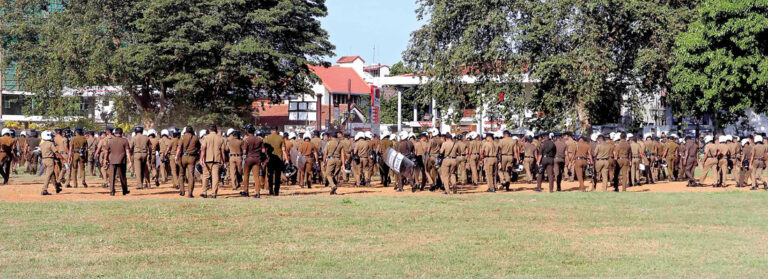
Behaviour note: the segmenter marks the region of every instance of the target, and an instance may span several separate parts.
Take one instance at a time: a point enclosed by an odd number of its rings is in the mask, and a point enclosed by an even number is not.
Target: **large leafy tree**
[[[633,104],[668,85],[667,75],[673,38],[686,24],[688,12],[695,1],[588,0],[502,1],[458,1],[424,0],[418,12],[422,18],[429,17],[428,24],[412,34],[411,46],[405,55],[406,61],[427,78],[427,83],[419,92],[423,95],[449,101],[440,103],[456,108],[471,106],[486,109],[488,113],[509,120],[525,112],[558,120],[534,119],[525,124],[546,129],[564,126],[566,119],[576,119],[585,131],[594,124],[619,122],[619,108]],[[463,74],[467,74],[474,83],[468,86],[459,86]],[[503,100],[495,98],[501,92],[505,92]]]
[[[119,85],[132,100],[144,122],[150,125],[160,122],[184,123],[191,117],[193,122],[218,121],[233,124],[250,119],[251,101],[257,98],[279,99],[287,94],[299,94],[307,91],[314,78],[306,64],[327,64],[322,58],[332,54],[333,47],[328,41],[327,32],[321,28],[318,18],[326,15],[327,11],[323,0],[309,1],[281,0],[264,1],[252,0],[142,0],[136,1],[114,0],[64,0],[62,9],[40,13],[34,22],[28,22],[29,10],[45,10],[47,0],[0,0],[10,17],[3,16],[3,24],[10,27],[2,31],[3,47],[17,65],[26,89],[35,92],[38,99],[59,98],[63,88],[83,89],[89,86]],[[32,112],[45,114],[45,107],[31,106]]]
[[[752,108],[760,113],[768,112],[768,1],[728,0],[724,1],[707,1],[698,9],[696,21],[692,23],[686,32],[679,35],[676,41],[678,47],[675,52],[674,65],[669,75],[674,85],[668,99],[678,115],[690,115],[696,117],[707,115],[713,116],[717,128],[722,128],[727,124],[735,122],[743,114],[745,109]]]

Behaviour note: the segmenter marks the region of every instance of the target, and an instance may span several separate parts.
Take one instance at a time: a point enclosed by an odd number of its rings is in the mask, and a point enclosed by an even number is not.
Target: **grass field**
[[[0,203],[0,278],[61,277],[149,277],[348,278],[458,277],[465,278],[505,277],[710,277],[765,278],[768,272],[768,192],[681,193],[572,193],[394,197],[386,196],[345,198],[313,197],[264,199],[100,201],[15,203]]]

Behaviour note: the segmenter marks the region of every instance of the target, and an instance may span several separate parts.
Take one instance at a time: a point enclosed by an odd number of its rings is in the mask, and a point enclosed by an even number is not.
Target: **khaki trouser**
[[[186,192],[190,198],[193,196],[193,191],[195,184],[194,169],[195,163],[196,165],[197,158],[192,156],[182,156],[181,165],[181,176],[179,180],[182,192]]]
[[[568,181],[574,181],[575,173],[575,169],[574,162],[575,164],[575,159],[573,159],[574,153],[567,153],[567,155],[565,159],[565,166],[566,170],[570,170],[570,172],[566,171],[564,178]]]
[[[751,166],[753,169],[754,185],[756,186],[760,183],[764,183],[763,176],[763,170],[765,169],[766,165],[764,161],[755,159],[753,165],[755,166]]]
[[[428,175],[428,179],[432,180],[431,184],[435,184],[437,183],[438,173],[437,169],[435,168],[436,162],[436,156],[438,155],[425,155],[427,164],[425,164],[426,169],[425,170],[426,174]],[[445,180],[442,184],[446,184]]]
[[[752,171],[748,170],[744,170],[740,169],[740,172],[738,178],[738,184],[742,186],[744,186],[749,185],[749,181],[752,176]],[[754,166],[749,166],[750,168],[754,168]]]
[[[619,169],[619,189],[621,192],[625,192],[629,182],[629,172],[630,164],[628,159],[620,159],[618,160],[617,161],[617,166]]]
[[[511,183],[511,177],[509,172],[509,168],[514,168],[514,156],[510,155],[503,155],[501,161],[501,168],[500,172],[501,180],[502,183]]]
[[[573,161],[574,172],[579,183],[579,190],[584,192],[585,188],[584,181],[585,171],[587,168],[587,161],[583,159],[577,159]],[[592,186],[590,186],[589,191],[593,191]]]
[[[533,174],[532,170],[534,167],[534,158],[528,157],[526,156],[523,161],[523,164],[526,175],[526,180],[530,182],[531,181],[533,180]]]
[[[361,182],[364,178],[363,176],[362,178],[363,166],[362,160],[361,158],[359,162],[354,160],[352,160],[352,170],[355,181],[355,186],[357,187],[361,186]]]
[[[54,171],[58,181],[64,184],[70,184],[70,179],[69,181],[70,176],[69,169],[70,171],[71,167],[68,169],[66,165],[60,160],[55,160],[54,163]],[[65,153],[61,153],[61,154],[65,159],[67,154]]]
[[[637,176],[640,174],[639,169],[639,165],[641,161],[639,157],[635,157],[631,160],[630,173],[631,179],[633,180],[632,182],[633,184],[640,181],[640,176]]]
[[[217,195],[218,191],[220,176],[220,169],[221,163],[217,162],[206,162],[203,167],[203,177],[202,175],[203,192],[207,195],[209,187],[211,187],[213,192],[213,196]],[[209,185],[209,179],[211,179],[211,185]]]
[[[74,187],[78,187],[78,176],[82,177],[79,181],[81,181],[83,185],[86,185],[85,178],[86,178],[85,167],[85,163],[86,157],[81,157],[79,153],[75,153],[72,158],[72,166],[70,166],[72,170],[70,178],[70,181],[73,181]]]
[[[457,181],[455,173],[456,169],[456,159],[452,158],[445,158],[442,162],[441,166],[439,170],[441,181],[442,181],[447,193],[451,193],[451,188],[454,193],[457,191],[456,184]]]
[[[101,170],[103,174],[104,182],[105,185],[109,185],[111,183],[112,171],[111,173],[110,168],[111,165],[104,153],[102,156],[101,162],[102,166],[101,165]]]
[[[183,185],[179,178],[180,176],[180,167],[179,162],[177,162],[175,155],[171,155],[169,159],[172,179],[174,186],[179,186]]]
[[[457,176],[460,176],[459,182],[464,185],[465,184],[466,184],[468,180],[466,168],[467,160],[466,156],[458,156],[456,160],[457,168],[456,170]]]
[[[430,159],[429,155],[422,155],[421,158],[422,162],[422,166],[419,171],[422,177],[421,180],[421,184],[425,183],[424,181],[430,185],[436,184],[435,183],[435,179],[432,175],[431,177],[431,172],[429,168],[433,168],[429,161]]]
[[[719,171],[718,183],[724,186],[727,173],[727,159],[723,158],[718,161],[718,173]]]
[[[676,168],[678,163],[678,159],[675,157],[667,157],[666,160],[667,164],[668,178],[670,180],[672,180],[672,178],[677,178],[674,171]]]
[[[326,161],[326,171],[325,175],[327,180],[329,184],[332,188],[337,188],[336,182],[335,178],[340,171],[341,169],[341,160],[337,158],[328,158]]]
[[[595,175],[597,175],[602,181],[600,191],[604,192],[607,191],[607,187],[610,180],[610,178],[609,174],[611,169],[609,165],[610,161],[606,159],[598,159],[595,164]]]
[[[705,183],[708,174],[710,170],[712,170],[715,177],[719,176],[716,168],[718,162],[716,158],[707,158],[703,165],[703,170],[701,176],[702,177],[698,180],[702,183]],[[717,179],[718,178],[715,178],[716,181]]]
[[[498,161],[496,157],[487,157],[483,160],[485,175],[486,173],[486,180],[488,187],[488,189],[492,190],[496,190],[496,181],[495,176],[496,178],[497,165]]]
[[[306,161],[304,165],[305,166],[298,166],[299,182],[300,185],[305,186],[311,186],[312,182],[312,167],[314,164],[314,158],[310,156],[312,155],[308,155],[304,157]]]
[[[684,165],[686,177],[687,177],[689,181],[693,181],[695,180],[694,176],[694,172],[698,162],[697,161],[697,157],[690,157],[688,158],[687,158]]]
[[[731,172],[731,176],[734,181],[738,181],[739,175],[740,177],[741,167],[741,163],[740,161],[735,159],[732,159],[730,160],[733,166]]]
[[[249,193],[250,178],[252,174],[254,182],[254,188],[256,194],[260,194],[260,190],[262,189],[263,183],[261,180],[260,171],[261,173],[261,164],[257,162],[255,158],[246,158],[245,161],[243,173],[243,192]]]
[[[478,184],[479,180],[478,172],[478,168],[480,156],[478,155],[473,154],[469,156],[469,158],[468,162],[471,173],[472,179],[473,184]]]
[[[42,191],[47,191],[49,184],[53,183],[54,185],[59,181],[56,181],[54,173],[54,159],[50,158],[43,158],[42,162],[44,166],[44,183],[42,189]]]
[[[137,187],[141,187],[146,180],[146,186],[149,186],[149,172],[147,162],[148,157],[146,153],[134,153],[133,160],[133,167],[137,181]]]
[[[229,166],[228,170],[230,179],[230,184],[233,189],[238,188],[241,184],[241,180],[242,180],[241,176],[243,172],[242,157],[240,156],[229,156]]]
[[[608,160],[609,164],[609,170],[608,177],[609,185],[611,186],[615,185],[613,183],[615,178],[616,170],[617,167],[616,162],[617,161],[612,158]]]

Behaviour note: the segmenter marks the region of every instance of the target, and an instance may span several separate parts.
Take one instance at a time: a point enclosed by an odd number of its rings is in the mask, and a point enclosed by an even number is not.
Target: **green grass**
[[[451,277],[470,278],[503,277],[687,277],[764,277],[768,272],[768,192],[722,192],[716,193],[589,193],[467,195],[447,197],[328,197],[203,200],[161,200],[78,202],[2,203],[0,208],[0,278],[61,277],[154,277],[341,278],[371,278]]]

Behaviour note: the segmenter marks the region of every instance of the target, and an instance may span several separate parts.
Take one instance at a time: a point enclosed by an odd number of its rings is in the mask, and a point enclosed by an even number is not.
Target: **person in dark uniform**
[[[556,152],[554,160],[554,170],[556,182],[557,192],[561,191],[561,184],[563,176],[567,176],[566,172],[566,151],[568,147],[566,141],[561,137],[556,137],[558,138],[554,141],[556,149]]]
[[[686,142],[683,150],[682,159],[685,173],[689,180],[687,186],[689,187],[694,186],[698,186],[699,184],[694,176],[694,171],[698,163],[698,146],[690,135],[685,138]]]
[[[264,138],[264,143],[267,150],[268,157],[267,164],[267,175],[268,187],[270,195],[278,196],[280,187],[282,173],[284,166],[284,162],[287,162],[288,159],[285,142],[284,138],[278,134],[277,127],[272,127],[270,135]]]
[[[401,193],[404,189],[404,184],[407,182],[411,183],[413,193],[420,188],[416,186],[419,184],[415,181],[412,168],[401,168],[400,173],[398,176],[398,182],[396,186],[396,190]],[[414,145],[409,139],[408,141],[409,136],[407,132],[401,132],[400,137],[400,141],[397,145],[397,151],[402,154],[406,157],[415,160]]]
[[[119,175],[122,189],[122,194],[126,195],[130,193],[127,189],[126,172],[126,161],[129,168],[131,165],[130,143],[122,136],[123,132],[121,127],[114,130],[114,138],[111,139],[107,145],[106,150],[108,160],[111,165],[112,173],[112,177],[110,185],[110,195],[115,196],[115,180]]]
[[[255,128],[250,123],[243,128],[246,133],[245,141],[243,144],[243,148],[242,153],[245,157],[243,171],[243,191],[241,191],[239,195],[247,197],[249,196],[249,189],[251,173],[253,176],[255,193],[254,198],[260,198],[260,190],[263,185],[263,181],[260,180],[261,176],[260,174],[263,167],[263,158],[266,158],[266,150],[261,136],[257,136]]]
[[[548,178],[549,186],[549,193],[553,192],[554,184],[555,181],[553,168],[554,166],[554,158],[556,154],[556,147],[554,143],[550,138],[550,135],[543,134],[541,137],[542,141],[540,146],[538,149],[539,151],[536,158],[537,165],[538,165],[540,170],[544,170]],[[536,191],[542,191],[541,185],[543,178],[543,174],[537,175],[537,187]]]

